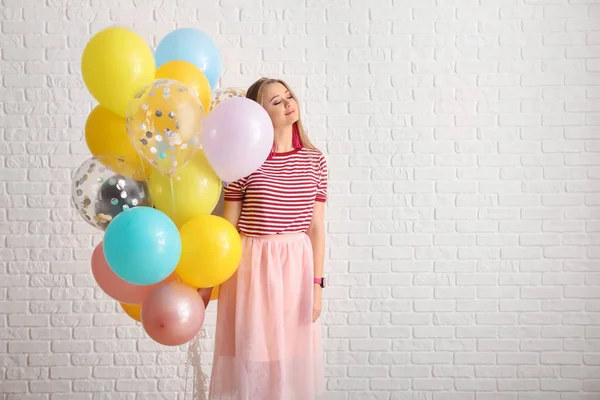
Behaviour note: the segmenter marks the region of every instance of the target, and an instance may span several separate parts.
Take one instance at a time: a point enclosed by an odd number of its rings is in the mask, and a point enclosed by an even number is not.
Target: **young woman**
[[[243,244],[242,259],[238,269],[232,278],[220,285],[214,357],[209,396],[210,400],[312,400],[324,391],[324,375],[320,325],[322,290],[324,286],[323,270],[325,245],[324,204],[327,198],[328,170],[324,155],[312,145],[306,135],[301,122],[298,101],[290,88],[284,81],[262,78],[248,89],[246,97],[261,104],[272,119],[275,137],[272,153],[262,166],[252,174],[228,185],[224,190],[224,217],[239,229]],[[200,290],[206,303],[210,295],[210,290]]]

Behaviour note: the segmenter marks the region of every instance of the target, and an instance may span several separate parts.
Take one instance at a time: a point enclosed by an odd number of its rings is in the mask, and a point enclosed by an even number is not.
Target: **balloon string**
[[[145,181],[147,185],[149,182],[149,177],[146,173],[146,169],[144,165],[144,161],[140,153],[137,153],[138,158],[140,163],[142,174],[140,178],[140,181]],[[154,201],[155,200],[151,198],[150,200],[151,204],[149,204],[153,207],[155,206]]]

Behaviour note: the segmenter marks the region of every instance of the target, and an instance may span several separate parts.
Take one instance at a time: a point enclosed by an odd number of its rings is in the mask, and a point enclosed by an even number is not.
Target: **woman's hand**
[[[321,314],[322,306],[322,287],[319,285],[315,284],[314,292],[313,311],[313,322],[317,321],[319,318]]]

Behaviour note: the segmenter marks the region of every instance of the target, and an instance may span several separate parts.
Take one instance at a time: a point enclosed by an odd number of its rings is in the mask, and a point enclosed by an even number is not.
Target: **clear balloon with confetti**
[[[138,206],[151,206],[152,202],[149,190],[138,170],[138,164],[132,162],[121,156],[105,155],[87,158],[76,171],[73,177],[71,195],[72,203],[82,218],[91,225],[104,231],[116,216],[125,211]]]
[[[158,171],[167,176],[174,176],[194,155],[201,145],[202,126],[205,116],[205,112],[202,104],[193,91],[180,82],[169,79],[158,79],[138,91],[129,105],[126,120],[127,130],[131,140],[138,153],[152,165]]]
[[[238,97],[246,97],[246,89],[241,88],[229,87],[224,88],[220,88],[213,91],[212,94],[211,110],[213,109],[221,103],[227,100]]]

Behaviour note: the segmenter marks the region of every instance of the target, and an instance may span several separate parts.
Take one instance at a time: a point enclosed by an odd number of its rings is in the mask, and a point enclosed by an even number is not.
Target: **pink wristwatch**
[[[314,278],[314,283],[316,284],[318,284],[322,287],[320,288],[325,288],[325,278],[321,277],[323,278]]]

